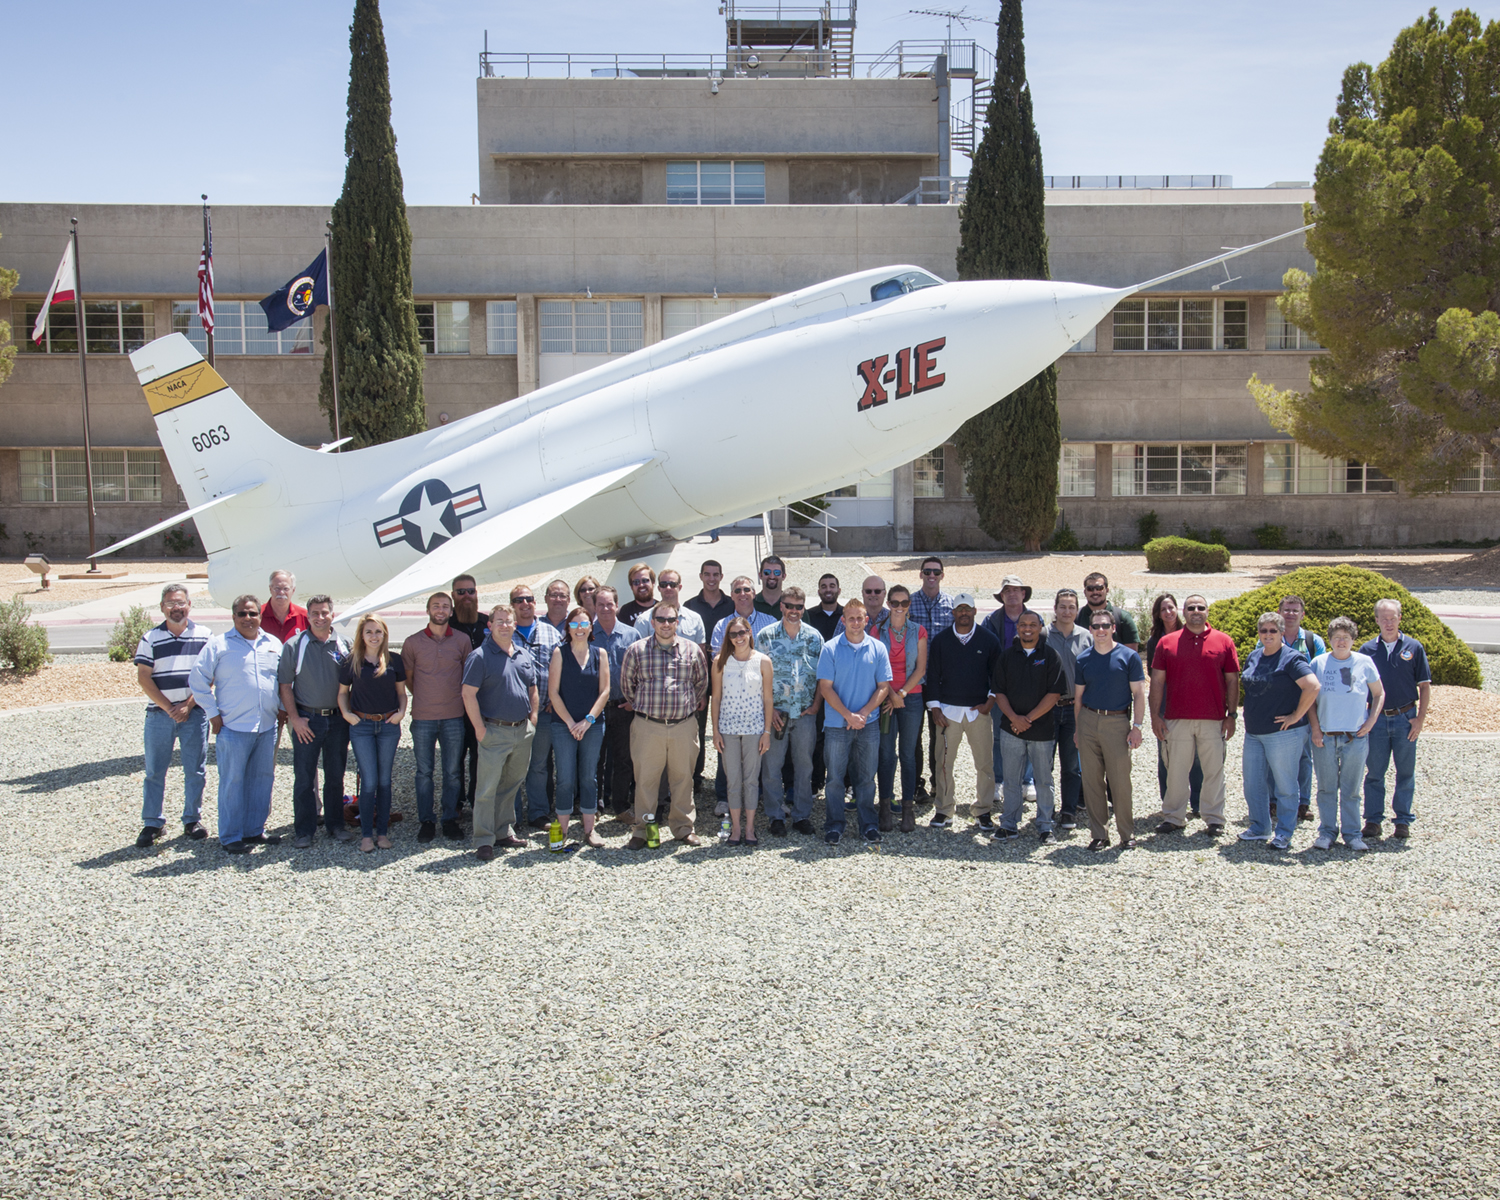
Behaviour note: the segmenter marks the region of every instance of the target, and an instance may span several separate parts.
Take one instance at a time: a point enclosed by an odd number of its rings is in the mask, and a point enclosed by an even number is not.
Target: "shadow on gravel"
[[[103,780],[131,775],[145,770],[143,754],[81,763],[71,766],[55,768],[30,775],[0,780],[0,785],[11,786],[26,794],[49,793]]]

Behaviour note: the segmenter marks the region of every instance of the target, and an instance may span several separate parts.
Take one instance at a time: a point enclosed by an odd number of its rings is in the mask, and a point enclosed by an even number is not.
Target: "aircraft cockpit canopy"
[[[878,301],[895,297],[928,287],[940,286],[945,282],[923,271],[909,271],[897,276],[877,283],[871,289],[871,301]]]

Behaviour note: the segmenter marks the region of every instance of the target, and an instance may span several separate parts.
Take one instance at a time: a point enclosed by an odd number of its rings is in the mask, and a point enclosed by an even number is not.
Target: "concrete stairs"
[[[786,557],[827,557],[829,552],[822,543],[797,532],[772,529],[773,553]]]

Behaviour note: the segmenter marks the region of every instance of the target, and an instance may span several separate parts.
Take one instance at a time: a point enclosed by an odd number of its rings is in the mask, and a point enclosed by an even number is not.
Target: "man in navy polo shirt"
[[[1115,643],[1116,619],[1109,610],[1086,610],[1093,645],[1077,654],[1075,668],[1074,707],[1084,795],[1092,836],[1089,851],[1100,852],[1109,847],[1107,823],[1111,798],[1120,848],[1129,850],[1135,846],[1132,802],[1131,755],[1141,744],[1146,707],[1145,673],[1139,656],[1134,649]]]
[[[1409,838],[1413,814],[1416,745],[1429,703],[1431,674],[1423,645],[1400,630],[1401,604],[1397,599],[1381,599],[1374,605],[1380,636],[1360,646],[1360,652],[1374,660],[1384,688],[1383,710],[1370,731],[1364,791],[1364,838],[1381,836],[1385,805],[1385,776],[1393,758],[1395,763],[1395,782],[1392,800],[1396,838]]]

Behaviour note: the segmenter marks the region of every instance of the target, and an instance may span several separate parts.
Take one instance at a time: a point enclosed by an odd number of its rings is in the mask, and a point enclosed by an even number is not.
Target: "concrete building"
[[[727,53],[690,61],[485,54],[477,83],[479,205],[411,208],[416,307],[428,354],[424,385],[430,425],[462,417],[767,297],[861,268],[908,262],[953,279],[959,216],[948,165],[951,149],[973,143],[971,113],[984,104],[985,52],[971,44],[905,44],[868,61],[855,57],[836,10],[816,9],[795,29],[746,29],[729,5]],[[1286,268],[1313,266],[1295,239],[1124,304],[1060,363],[1062,513],[1084,545],[1129,544],[1141,513],[1156,511],[1163,531],[1217,528],[1247,545],[1256,526],[1279,525],[1301,545],[1395,545],[1494,535],[1500,523],[1500,463],[1484,461],[1454,494],[1410,497],[1370,467],[1321,459],[1272,430],[1244,386],[1252,373],[1285,388],[1305,385],[1313,345],[1281,322],[1273,302]],[[78,216],[90,346],[89,373],[100,545],[181,511],[125,352],[174,328],[200,339],[194,295],[202,223],[197,206],[15,204],[0,205],[0,260],[22,274],[14,296],[0,307],[22,352],[0,396],[0,552],[75,555],[87,549],[76,332],[71,312],[57,314],[43,347],[32,347],[29,329],[64,246],[69,216]],[[1234,189],[1225,180],[1054,180],[1047,206],[1053,277],[1117,287],[1298,226],[1307,188]],[[325,207],[215,206],[218,370],[274,428],[307,445],[330,438],[317,404],[322,323],[269,335],[255,301],[286,281],[321,249]],[[987,548],[952,449],[938,445],[910,466],[829,497],[835,552]]]

